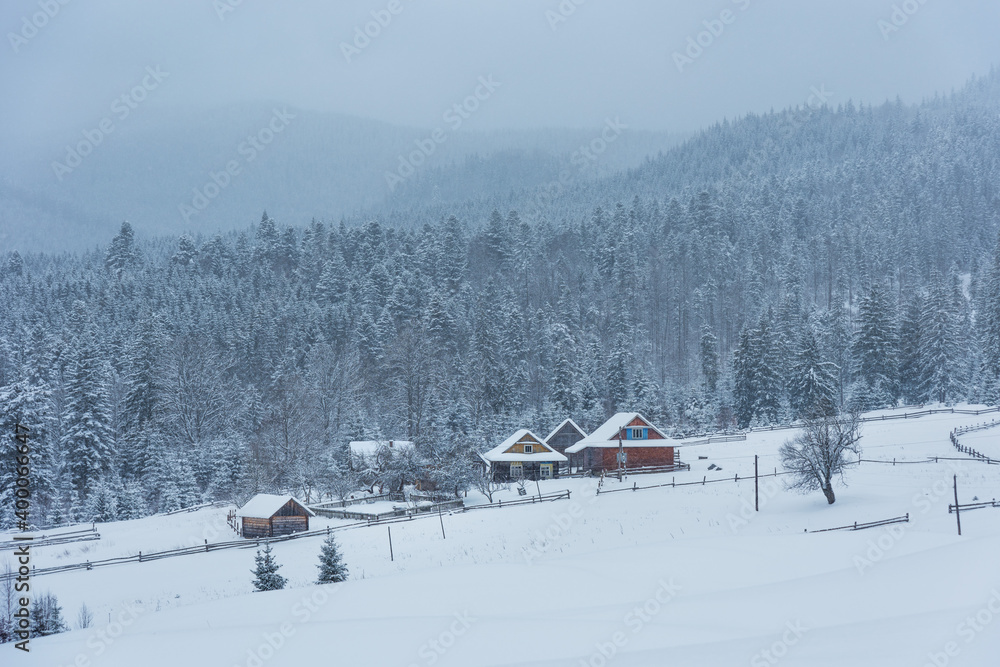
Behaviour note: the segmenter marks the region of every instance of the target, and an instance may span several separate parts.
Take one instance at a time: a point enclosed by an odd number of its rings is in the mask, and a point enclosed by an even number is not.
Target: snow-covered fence
[[[966,504],[959,504],[958,509],[961,513],[969,510],[980,509],[989,507],[1000,508],[1000,503],[994,499],[989,501]],[[954,513],[956,509],[956,505],[952,504],[949,504],[949,514]]]
[[[410,516],[415,514],[428,513],[435,513],[441,511],[452,511],[463,508],[465,502],[461,499],[453,499],[443,502],[399,508],[388,512],[374,513],[359,512],[341,508],[319,507],[310,507],[314,512],[325,517],[361,521],[381,521],[389,518]]]
[[[995,419],[990,422],[985,422],[980,424],[957,428],[952,431],[950,435],[950,439],[955,449],[974,458],[981,460],[988,464],[1000,464],[1000,461],[993,460],[974,449],[963,445],[959,441],[958,436],[972,432],[984,430],[1000,426],[1000,420]]]
[[[91,528],[49,535],[42,535],[31,540],[30,545],[33,548],[45,546],[51,546],[86,541],[92,541],[102,539],[92,523]],[[5,541],[0,543],[0,551],[4,550],[13,549],[25,545],[25,541]]]
[[[619,492],[644,490],[658,488],[672,488],[688,486],[704,486],[708,484],[725,482],[736,483],[755,479],[754,475],[740,477],[738,473],[731,477],[708,480],[707,476],[703,476],[703,480],[697,481],[677,483],[674,477],[670,483],[651,485],[640,487],[635,483],[630,487],[626,487],[615,489],[604,489],[598,488],[597,495]],[[780,471],[776,470],[772,473],[760,474],[755,477],[759,479],[793,474],[789,471]]]
[[[954,414],[978,416],[985,414],[1000,412],[1000,406],[975,410],[952,408],[928,409],[915,412],[905,412],[901,414],[887,414],[858,418],[861,423],[889,421],[903,419],[912,419],[937,414]],[[747,434],[751,432],[784,430],[802,428],[802,423],[791,423],[751,428],[747,430]]]
[[[495,503],[484,504],[468,506],[464,508],[465,511],[489,508],[501,508],[543,502],[550,502],[564,499],[569,500],[572,493],[568,490],[546,494],[536,495],[511,501],[507,501],[499,500]]]
[[[860,523],[856,522],[852,525],[808,531],[810,533],[817,533],[844,530],[849,530],[853,531],[874,528],[893,524],[909,522],[909,512],[905,516],[865,523]]]

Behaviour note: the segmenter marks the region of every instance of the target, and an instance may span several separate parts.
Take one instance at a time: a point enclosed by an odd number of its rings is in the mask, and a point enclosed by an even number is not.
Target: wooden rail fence
[[[856,522],[852,525],[808,531],[810,533],[817,533],[844,530],[851,530],[851,531],[868,529],[888,525],[900,523],[909,523],[909,514],[889,519],[865,523],[860,523]]]

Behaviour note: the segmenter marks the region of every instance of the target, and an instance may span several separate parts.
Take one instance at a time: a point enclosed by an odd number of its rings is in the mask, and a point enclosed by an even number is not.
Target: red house
[[[566,456],[582,454],[582,468],[590,470],[596,474],[618,470],[620,458],[625,469],[648,467],[666,467],[687,468],[676,456],[677,441],[667,437],[639,413],[617,413],[591,434],[565,450]]]

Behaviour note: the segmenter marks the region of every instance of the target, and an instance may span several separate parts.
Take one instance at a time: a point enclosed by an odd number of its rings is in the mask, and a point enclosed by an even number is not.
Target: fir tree
[[[789,392],[791,406],[796,418],[812,418],[830,416],[836,413],[835,364],[822,361],[816,336],[811,326],[806,326],[802,333],[791,369],[791,378]]]
[[[46,636],[68,631],[69,629],[62,617],[62,610],[58,603],[57,597],[49,592],[38,596],[34,596],[29,609],[29,619],[31,626],[31,635],[37,637]]]
[[[856,365],[857,393],[865,395],[864,404],[857,406],[866,409],[894,405],[898,397],[898,338],[893,307],[887,292],[881,285],[874,285],[860,301],[858,317],[858,329],[854,344],[854,354]]]
[[[339,583],[347,580],[348,574],[348,570],[346,566],[342,561],[342,555],[337,544],[335,537],[331,534],[324,541],[321,548],[319,568],[319,574],[317,583]]]
[[[256,568],[252,571],[254,575],[254,579],[253,584],[257,591],[267,591],[284,589],[287,579],[276,573],[281,566],[277,564],[272,554],[272,550],[269,543],[266,543],[264,551],[258,550],[255,557]]]

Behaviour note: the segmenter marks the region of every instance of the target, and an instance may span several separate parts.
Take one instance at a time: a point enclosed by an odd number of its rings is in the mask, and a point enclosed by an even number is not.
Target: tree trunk
[[[832,487],[832,482],[828,482],[822,489],[823,492],[826,497],[828,504],[834,504],[835,500],[835,496],[834,491]]]

